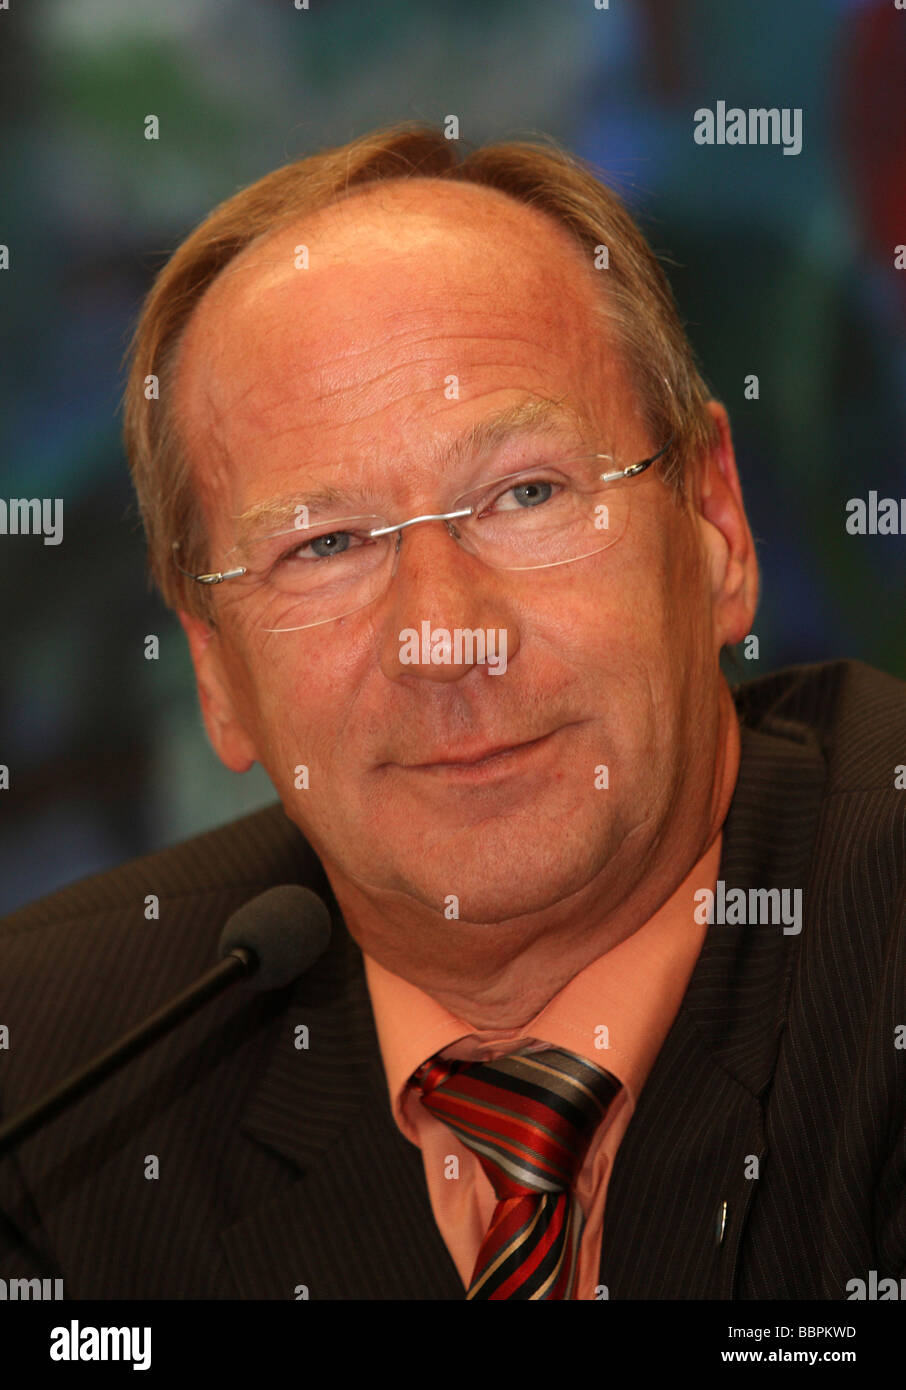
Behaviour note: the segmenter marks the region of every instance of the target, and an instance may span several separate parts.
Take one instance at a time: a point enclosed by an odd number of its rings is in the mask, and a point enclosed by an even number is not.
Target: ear
[[[758,563],[753,539],[745,513],[727,412],[722,403],[712,400],[706,405],[717,426],[717,439],[701,465],[696,488],[698,509],[704,522],[703,537],[710,568],[716,648],[739,642],[750,632],[758,602],[759,590]]]
[[[194,667],[202,715],[210,742],[221,761],[233,772],[246,772],[257,760],[255,749],[239,717],[233,692],[234,686],[225,669],[218,633],[204,621],[181,610],[177,615],[186,634]]]

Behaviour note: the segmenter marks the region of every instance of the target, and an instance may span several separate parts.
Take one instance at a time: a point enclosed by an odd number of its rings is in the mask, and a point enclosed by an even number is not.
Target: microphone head
[[[219,943],[219,955],[223,957],[239,946],[251,951],[258,964],[247,977],[259,988],[265,990],[282,988],[306,972],[326,950],[331,934],[330,916],[326,905],[314,892],[299,885],[282,885],[270,889],[245,903],[231,915],[224,928]]]

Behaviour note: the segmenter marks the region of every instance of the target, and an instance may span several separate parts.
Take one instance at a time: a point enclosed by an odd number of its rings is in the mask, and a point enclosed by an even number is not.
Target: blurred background
[[[440,123],[452,112],[470,144],[545,133],[594,163],[630,204],[665,265],[707,381],[730,410],[744,493],[763,572],[758,661],[739,660],[739,680],[790,665],[852,656],[906,678],[906,537],[846,534],[847,498],[906,495],[906,271],[894,270],[895,246],[906,242],[906,16],[889,0],[614,0],[460,0],[446,7],[418,0],[311,0],[307,11],[290,0],[28,0],[0,13],[0,244],[9,247],[9,268],[0,272],[0,498],[63,498],[64,543],[46,547],[39,536],[0,536],[0,763],[9,766],[10,789],[0,792],[0,913],[70,881],[238,816],[275,798],[259,767],[240,777],[223,770],[205,739],[182,629],[146,585],[143,543],[120,439],[121,361],[138,308],[156,270],[212,205],[276,166],[401,119]],[[698,146],[692,113],[717,104],[803,109],[803,152],[785,157],[780,146]],[[159,116],[160,140],[144,139],[146,114]],[[146,635],[160,637],[160,659],[145,660]],[[759,376],[760,399],[745,399],[745,377]]]

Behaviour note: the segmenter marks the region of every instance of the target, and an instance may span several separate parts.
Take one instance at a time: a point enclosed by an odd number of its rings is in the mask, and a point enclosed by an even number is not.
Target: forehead
[[[527,319],[551,310],[566,289],[573,304],[595,305],[600,289],[590,258],[551,217],[494,189],[433,179],[416,179],[369,186],[299,221],[285,225],[250,244],[221,271],[190,319],[185,342],[204,340],[211,369],[214,351],[225,367],[239,354],[230,351],[238,331],[244,339],[283,326],[290,338],[305,341],[307,324],[316,319],[319,332],[328,322],[340,339],[345,326],[361,334],[365,319],[426,321],[431,314],[456,312],[452,296],[474,296],[489,317],[497,307],[517,310]],[[495,287],[493,302],[483,298],[489,283]]]
[[[327,464],[347,452],[363,459],[408,446],[419,427],[461,426],[462,412],[443,391],[448,375],[460,373],[460,400],[499,408],[503,390],[560,398],[593,376],[619,377],[620,370],[599,316],[600,276],[587,253],[552,218],[495,190],[429,178],[370,186],[317,213],[283,226],[249,246],[224,268],[190,319],[181,349],[176,389],[180,428],[203,494],[226,490],[233,501],[259,500],[237,484],[237,475],[266,447],[275,473],[287,472],[292,458]]]

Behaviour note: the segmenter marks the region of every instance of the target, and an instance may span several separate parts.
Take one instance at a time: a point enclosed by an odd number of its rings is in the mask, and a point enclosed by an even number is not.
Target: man
[[[903,684],[851,661],[779,673],[730,694],[719,655],[751,631],[759,574],[724,408],[707,396],[657,262],[616,197],[579,165],[547,147],[493,146],[460,162],[441,135],[402,127],[279,170],[216,209],[178,251],[152,289],[136,335],[126,406],[127,443],[157,579],[188,635],[206,730],[219,758],[237,773],[260,761],[282,805],[67,890],[8,918],[2,934],[3,1114],[15,1113],[206,969],[229,912],[273,883],[304,882],[326,898],[335,925],[329,952],[288,991],[229,993],[2,1161],[0,1275],[60,1275],[71,1298],[846,1298],[848,1280],[904,1272],[906,1156],[896,963],[903,946],[903,816],[894,773],[906,745]]]

